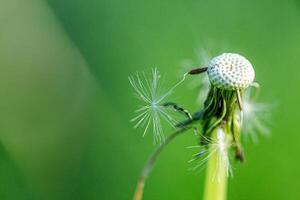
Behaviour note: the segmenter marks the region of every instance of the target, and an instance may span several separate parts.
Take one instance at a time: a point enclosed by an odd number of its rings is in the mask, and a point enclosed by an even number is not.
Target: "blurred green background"
[[[128,0],[25,0],[0,0],[0,195],[0,199],[27,200],[35,199],[56,200],[95,199],[112,200],[131,199],[140,170],[153,148],[151,134],[142,139],[140,130],[133,129],[129,121],[134,115],[133,111],[138,103],[134,97],[127,78],[136,71],[147,70],[155,66],[164,74],[168,83],[173,83],[179,79],[180,63],[186,59],[191,59],[197,63],[197,49],[204,48],[213,56],[223,52],[238,52],[246,56],[254,65],[256,72],[256,79],[262,86],[261,101],[275,103],[271,125],[272,138],[261,138],[259,144],[244,143],[247,160],[246,164],[234,163],[234,177],[229,180],[229,200],[272,199],[300,199],[299,169],[300,161],[299,107],[300,95],[300,2],[295,0],[253,0],[249,1],[233,0],[224,1],[186,0],[154,0],[150,1]],[[185,147],[198,143],[192,133],[182,136],[168,147],[161,156],[149,179],[145,189],[145,200],[162,199],[177,199],[194,200],[202,198],[204,178],[204,171],[197,174],[188,170],[190,166],[187,162],[191,157],[192,152]],[[191,110],[199,108],[196,103],[197,91],[180,87],[175,97],[176,101]]]

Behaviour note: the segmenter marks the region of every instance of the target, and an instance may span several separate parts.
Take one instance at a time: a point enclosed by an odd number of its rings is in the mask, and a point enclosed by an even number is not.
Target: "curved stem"
[[[169,136],[166,138],[165,142],[158,147],[149,158],[143,169],[138,181],[135,193],[133,199],[134,200],[141,200],[143,195],[143,191],[145,183],[157,158],[165,147],[174,139],[179,135],[192,127],[184,127],[182,128],[177,130]]]

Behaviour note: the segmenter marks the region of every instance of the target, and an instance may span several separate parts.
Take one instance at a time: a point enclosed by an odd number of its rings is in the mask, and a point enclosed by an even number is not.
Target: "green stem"
[[[186,128],[185,126],[177,130],[167,137],[164,143],[161,144],[153,153],[149,158],[143,169],[138,181],[136,188],[135,194],[134,195],[133,200],[142,200],[144,187],[146,181],[156,160],[166,146],[178,136],[183,133],[192,128],[191,126],[187,126]]]
[[[208,161],[206,176],[205,188],[204,195],[204,200],[226,200],[227,188],[227,182],[228,164],[222,159],[220,159],[219,151],[214,148],[216,147],[211,147],[210,150],[211,155]],[[217,130],[212,133],[213,140],[217,140]]]

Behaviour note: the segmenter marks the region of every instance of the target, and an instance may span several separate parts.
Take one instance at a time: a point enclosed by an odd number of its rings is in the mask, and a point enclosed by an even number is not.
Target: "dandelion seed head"
[[[222,89],[227,89],[231,90],[238,89],[244,89],[248,87],[254,80],[255,74],[254,70],[250,62],[244,57],[238,54],[232,53],[225,53],[213,58],[210,62],[208,66],[208,70],[207,70],[210,82],[215,86]]]

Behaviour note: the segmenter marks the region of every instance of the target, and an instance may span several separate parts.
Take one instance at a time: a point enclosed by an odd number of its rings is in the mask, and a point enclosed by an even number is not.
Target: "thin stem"
[[[164,143],[159,146],[153,153],[149,158],[143,169],[138,181],[135,193],[133,199],[134,200],[141,200],[143,195],[143,191],[146,180],[148,178],[149,174],[150,173],[157,158],[165,147],[174,139],[182,133],[183,133],[193,127],[188,126],[190,127],[183,127],[177,130],[167,137]]]
[[[228,171],[228,164],[226,160],[222,158],[220,150],[216,150],[215,147],[210,147],[211,155],[208,161],[206,176],[205,188],[204,195],[204,200],[226,200],[226,196]],[[218,140],[217,137],[217,130],[215,130],[212,135],[212,136],[214,140]],[[226,151],[226,149],[223,150]]]

